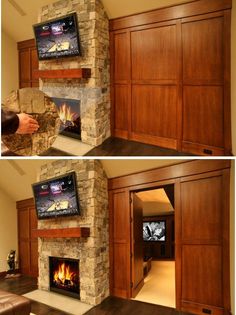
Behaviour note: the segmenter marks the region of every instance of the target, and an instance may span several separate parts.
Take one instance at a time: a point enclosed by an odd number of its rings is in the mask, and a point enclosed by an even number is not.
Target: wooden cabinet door
[[[143,262],[143,214],[142,201],[137,197],[135,193],[133,193],[132,198],[132,219],[131,217],[132,223],[132,246],[131,250],[132,262],[132,296],[134,299],[138,293],[144,285]]]
[[[109,197],[110,207],[110,259],[111,277],[110,282],[111,288],[111,294],[119,297],[130,298],[131,282],[131,276],[130,251],[131,247],[130,238],[130,210],[129,195],[128,191],[124,190],[118,190],[110,193]]]
[[[183,19],[182,23],[183,53],[183,151],[191,151],[196,154],[224,155],[225,128],[226,129],[224,118],[226,111],[225,96],[228,92],[225,88],[224,76],[225,50],[225,46],[227,39],[225,35],[225,20],[223,12],[215,14]]]
[[[17,202],[18,218],[18,232],[19,254],[19,265],[21,273],[27,275],[34,276],[38,276],[38,242],[37,238],[32,238],[32,230],[37,228],[37,218],[33,199],[28,199],[26,200]]]
[[[229,243],[229,217],[227,201],[228,199],[228,184],[229,177],[227,171],[221,171],[217,172],[193,176],[181,179],[179,185],[179,204],[177,201],[176,217],[177,241],[176,266],[178,273],[177,287],[180,301],[176,302],[182,310],[198,314],[214,314],[212,315],[228,314],[230,304],[229,299]]]

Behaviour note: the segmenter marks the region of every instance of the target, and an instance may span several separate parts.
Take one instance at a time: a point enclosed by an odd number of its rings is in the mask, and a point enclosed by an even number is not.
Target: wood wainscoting
[[[19,264],[20,272],[25,275],[38,276],[38,239],[33,235],[33,231],[36,229],[38,224],[35,207],[34,200],[33,198],[20,201],[16,203],[18,215],[18,237],[19,259]]]
[[[137,271],[137,265],[140,265],[140,257],[135,261],[134,237],[138,233],[134,231],[135,214],[132,197],[134,192],[162,187],[166,185],[174,185],[175,211],[175,251],[176,273],[176,309],[197,314],[230,315],[229,235],[229,182],[230,160],[199,160],[182,163],[167,167],[112,179],[109,180],[110,230],[110,265],[111,275],[110,284],[111,294],[118,297],[131,298],[134,292],[132,286],[142,284],[140,275]],[[139,276],[138,282],[135,277]]]
[[[111,72],[111,84],[112,112],[111,116],[112,134],[117,137],[133,140],[199,155],[231,155],[230,83],[230,34],[231,0],[198,0],[183,4],[144,13],[116,19],[110,21]]]

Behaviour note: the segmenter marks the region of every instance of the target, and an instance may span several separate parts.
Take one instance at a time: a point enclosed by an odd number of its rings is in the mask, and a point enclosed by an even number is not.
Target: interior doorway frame
[[[178,197],[179,195],[178,193],[179,179],[169,179],[171,180],[158,181],[158,182],[143,184],[140,188],[140,185],[136,186],[133,186],[129,192],[130,200],[130,223],[131,221],[130,228],[130,253],[131,251],[130,260],[130,283],[134,283],[133,262],[134,257],[133,248],[133,244],[134,240],[133,236],[134,226],[133,228],[134,222],[133,217],[134,215],[134,211],[133,207],[134,203],[134,194],[141,191],[146,191],[154,189],[159,189],[165,186],[170,185],[174,185],[174,205],[175,203],[174,212],[174,227],[175,243],[174,241],[175,247],[175,305],[175,309],[179,309],[181,303],[180,298],[181,300],[181,275],[180,270],[181,272],[181,267],[179,257],[180,259],[181,252],[179,252],[180,247],[179,247],[177,242],[178,238],[177,232],[181,231],[181,226],[178,226],[181,224],[179,210],[176,206],[179,201]],[[129,294],[130,298],[133,296],[133,289],[131,285]],[[178,261],[176,260],[178,256]]]

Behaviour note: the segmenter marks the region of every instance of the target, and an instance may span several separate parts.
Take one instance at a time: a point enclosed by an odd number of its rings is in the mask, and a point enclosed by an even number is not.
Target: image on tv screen
[[[165,241],[166,235],[165,231],[166,229],[165,225],[165,221],[157,221],[153,222],[143,222],[143,240],[146,241]]]
[[[68,215],[74,215],[79,214],[79,206],[77,196],[76,185],[75,180],[75,176],[74,172],[64,176],[32,185],[34,194],[36,208],[38,219],[42,219],[47,218]]]
[[[75,13],[70,15],[51,21],[34,25],[34,30],[38,52],[38,56],[39,60],[62,57],[73,56],[81,54],[80,49],[79,39],[77,25],[77,18]]]

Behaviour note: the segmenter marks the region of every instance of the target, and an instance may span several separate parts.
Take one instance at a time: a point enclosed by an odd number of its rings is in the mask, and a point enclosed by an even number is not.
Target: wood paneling
[[[132,297],[134,298],[142,288],[144,284],[143,261],[143,232],[143,212],[142,201],[134,193],[132,196],[132,217],[131,215],[132,225],[131,229],[132,231],[132,252],[131,250],[132,256]]]
[[[112,134],[115,136],[199,155],[231,155],[230,82],[230,15],[231,1],[196,0],[189,3],[117,19],[110,22],[111,37],[111,72],[112,92],[111,96],[112,104],[112,113],[111,118]],[[122,84],[122,88],[117,88],[117,84]]]
[[[183,48],[183,78],[184,82],[188,82],[188,80],[207,80],[220,83],[223,83],[223,22],[224,20],[222,16],[205,20],[195,20],[195,21],[182,24]]]
[[[115,129],[118,130],[128,131],[128,119],[127,115],[128,109],[128,105],[127,101],[128,97],[128,89],[126,85],[115,85],[115,92],[114,90],[115,95],[115,99],[114,118],[115,122],[114,123]]]
[[[32,276],[38,276],[38,242],[37,238],[34,234],[34,231],[37,227],[37,222],[36,211],[34,207],[34,199],[26,199],[28,200],[19,201],[17,202],[18,218],[18,233],[19,255],[19,265],[21,273]]]
[[[131,40],[132,54],[131,58],[132,62],[132,80],[168,80],[177,78],[177,61],[176,32],[176,28],[175,24],[170,26],[166,26],[136,31],[131,32]]]
[[[122,191],[118,191],[111,195],[110,196],[111,211],[110,212],[110,222],[111,226],[110,231],[110,240],[112,244],[112,255],[111,268],[112,272],[111,277],[111,282],[113,286],[110,293],[122,297],[129,298],[131,293],[131,279],[130,275],[131,275],[130,251],[131,247],[130,238],[130,214],[128,192],[124,190]]]
[[[120,18],[110,20],[110,30],[113,31],[121,29],[124,29],[136,26],[149,24],[168,20],[179,19],[189,16],[199,15],[222,10],[231,9],[232,5],[232,0],[199,0],[197,1],[192,1],[189,3],[180,4],[154,10],[147,12],[142,13]]]
[[[224,125],[223,96],[223,92],[222,87],[210,86],[212,87],[206,86],[202,87],[196,86],[189,86],[184,88],[183,121],[183,141],[188,141],[193,143],[197,143],[211,146],[220,147],[224,147]]]
[[[199,242],[210,242],[212,241],[220,243],[222,234],[221,228],[220,228],[223,216],[222,211],[222,199],[221,195],[222,187],[222,180],[221,176],[216,176],[216,177],[200,179],[195,181],[185,182],[181,184],[181,196],[182,228],[182,241],[188,241],[193,240]],[[197,222],[202,222],[197,229]]]
[[[176,138],[176,114],[177,96],[176,87],[172,86],[155,86],[141,85],[143,86],[133,85],[132,108],[132,132],[137,133],[148,135],[156,136],[166,138]]]
[[[114,77],[116,81],[119,80],[128,80],[130,75],[129,70],[129,59],[130,61],[129,52],[130,54],[129,47],[129,39],[128,34],[129,33],[126,32],[122,33],[114,34],[114,56],[115,60],[114,67]]]
[[[182,301],[189,301],[201,304],[210,305],[215,306],[222,307],[223,288],[222,285],[222,252],[220,246],[208,245],[183,245],[182,250]]]
[[[39,81],[37,77],[35,76],[34,71],[38,70],[38,57],[34,39],[24,41],[16,43],[18,47],[19,65],[19,84],[20,88],[31,87],[38,87],[39,85]]]
[[[112,295],[130,298],[130,279],[132,279],[130,272],[131,268],[130,263],[131,244],[129,238],[132,233],[130,217],[130,194],[142,190],[163,186],[169,184],[174,184],[175,216],[175,245],[176,277],[176,305],[177,309],[197,314],[230,315],[230,287],[229,264],[229,175],[230,161],[222,160],[198,160],[131,175],[109,180],[110,212],[110,220],[111,224],[110,231],[110,247],[116,251],[115,255],[111,252],[111,261]],[[125,275],[119,275],[117,270],[123,270]]]

